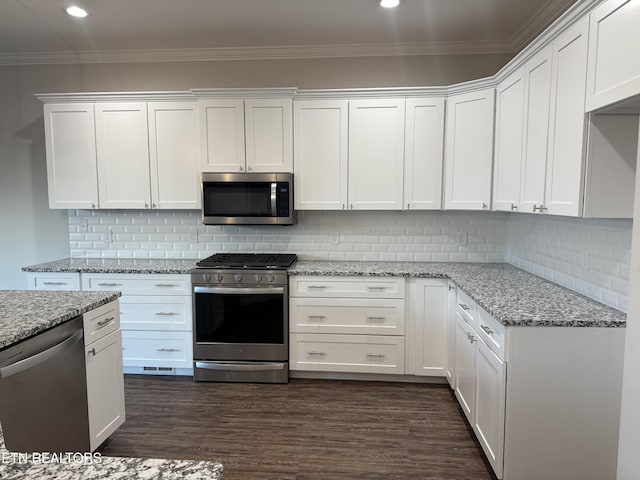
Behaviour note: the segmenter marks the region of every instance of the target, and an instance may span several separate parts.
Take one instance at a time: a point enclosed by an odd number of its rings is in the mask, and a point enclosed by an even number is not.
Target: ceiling
[[[91,11],[86,19],[73,18],[63,13],[62,8],[69,0],[0,0],[0,64],[58,63],[128,61],[194,60],[236,58],[282,58],[469,53],[516,53],[577,0],[404,0],[400,7],[390,10],[378,7],[374,0],[79,0],[75,2]]]

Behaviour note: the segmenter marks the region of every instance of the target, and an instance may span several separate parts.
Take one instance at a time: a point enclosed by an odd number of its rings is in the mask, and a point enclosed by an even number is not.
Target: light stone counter
[[[626,314],[575,292],[508,264],[498,263],[440,263],[418,262],[368,262],[346,261],[299,261],[289,271],[289,275],[307,275],[396,276],[418,278],[443,278],[450,279],[489,313],[505,326],[524,326],[528,327],[543,326],[576,327],[626,327]]]
[[[67,272],[90,273],[115,273],[166,274],[185,274],[195,267],[197,260],[193,259],[145,259],[123,258],[119,259],[81,258],[67,258],[24,267],[21,269],[26,272]]]

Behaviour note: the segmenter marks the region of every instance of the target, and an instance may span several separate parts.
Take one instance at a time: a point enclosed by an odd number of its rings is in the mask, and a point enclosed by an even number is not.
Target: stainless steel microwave
[[[202,220],[204,224],[213,225],[223,225],[227,224],[242,225],[258,225],[262,224],[291,225],[295,223],[295,214],[293,208],[293,174],[289,173],[201,173],[202,199]]]

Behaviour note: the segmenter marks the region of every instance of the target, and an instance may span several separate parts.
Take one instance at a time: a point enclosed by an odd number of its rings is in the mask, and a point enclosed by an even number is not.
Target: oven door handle
[[[213,370],[243,371],[258,371],[281,370],[285,368],[285,364],[281,362],[279,363],[255,363],[251,362],[243,363],[220,363],[201,361],[196,361],[194,365],[198,368]]]
[[[271,183],[270,190],[271,209],[271,213],[272,217],[277,217],[277,183],[273,182],[275,183]]]
[[[194,286],[194,293],[217,294],[283,294],[285,290],[285,287],[256,287],[252,288],[244,287],[212,287]]]

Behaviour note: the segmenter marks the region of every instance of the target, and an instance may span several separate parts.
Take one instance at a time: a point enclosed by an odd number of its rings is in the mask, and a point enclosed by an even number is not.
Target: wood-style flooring
[[[126,376],[125,383],[127,421],[100,449],[102,454],[112,456],[206,460],[215,460],[223,463],[225,480],[317,480],[447,479],[490,480],[495,479],[449,388],[441,385],[347,381],[293,379],[287,385],[196,383],[186,377]]]

